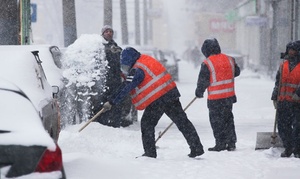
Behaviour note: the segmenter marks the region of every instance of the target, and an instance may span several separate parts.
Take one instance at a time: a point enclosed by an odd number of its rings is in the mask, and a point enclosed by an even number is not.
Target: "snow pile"
[[[106,76],[108,65],[108,63],[105,57],[105,52],[104,47],[102,43],[102,36],[95,34],[84,34],[79,37],[74,43],[67,48],[63,56],[62,64],[63,66],[63,73],[64,81],[66,89],[62,98],[60,98],[65,100],[61,101],[62,121],[63,127],[66,124],[70,124],[81,123],[82,121],[86,121],[93,115],[90,109],[94,107],[91,100],[92,96],[101,95],[105,91],[106,87]]]
[[[68,87],[72,83],[76,84],[77,87],[82,86],[86,86],[90,87],[95,84],[92,80],[99,80],[103,78],[106,73],[107,62],[105,58],[105,54],[102,42],[102,37],[96,34],[84,34],[79,37],[73,44],[68,47],[64,55],[63,60],[63,65],[64,69],[63,76],[68,79]]]

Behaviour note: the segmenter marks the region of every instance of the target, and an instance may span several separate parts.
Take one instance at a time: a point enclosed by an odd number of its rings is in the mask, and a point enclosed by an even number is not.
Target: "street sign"
[[[245,24],[248,26],[266,26],[268,22],[268,18],[267,17],[253,16],[247,16],[245,19]]]
[[[230,24],[227,20],[223,19],[219,19],[215,18],[214,19],[210,19],[210,31],[215,32],[222,32],[231,33],[235,31],[235,24],[231,23]]]
[[[30,4],[31,10],[31,22],[36,22],[37,20],[37,4],[36,3],[32,3]]]

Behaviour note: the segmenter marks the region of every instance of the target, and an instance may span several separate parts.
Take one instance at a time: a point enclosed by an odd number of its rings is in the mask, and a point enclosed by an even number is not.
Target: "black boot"
[[[156,158],[158,156],[155,154],[149,154],[145,153],[141,156],[145,157]]]
[[[228,152],[229,151],[233,151],[237,148],[236,147],[235,143],[229,143],[226,148]]]
[[[294,157],[296,158],[300,158],[300,149],[295,149],[294,152]]]
[[[218,144],[213,147],[211,148],[208,148],[208,151],[215,151],[220,152],[218,151],[226,150],[226,145],[224,144]]]
[[[281,153],[281,157],[290,157],[293,152],[293,150],[288,148],[286,148],[284,152]]]
[[[189,157],[194,158],[203,154],[204,154],[204,150],[203,149],[200,149],[196,150],[191,150],[190,154],[188,154]]]

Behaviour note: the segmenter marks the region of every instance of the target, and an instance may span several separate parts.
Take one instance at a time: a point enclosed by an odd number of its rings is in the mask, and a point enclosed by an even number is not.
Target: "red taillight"
[[[62,154],[60,149],[57,145],[55,151],[52,151],[46,150],[43,155],[36,168],[35,172],[48,172],[57,171],[61,171],[63,165],[62,158]]]

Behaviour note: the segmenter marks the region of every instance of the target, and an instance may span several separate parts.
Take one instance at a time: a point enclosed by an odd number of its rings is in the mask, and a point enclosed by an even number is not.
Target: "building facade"
[[[300,35],[299,28],[299,0],[248,0],[233,9],[232,14],[234,14],[231,19],[236,25],[236,46],[241,52],[247,56],[247,62],[249,66],[258,70],[262,70],[267,71],[270,75],[274,74],[277,69],[280,62],[280,53],[285,51],[286,44],[291,41],[298,40]]]

